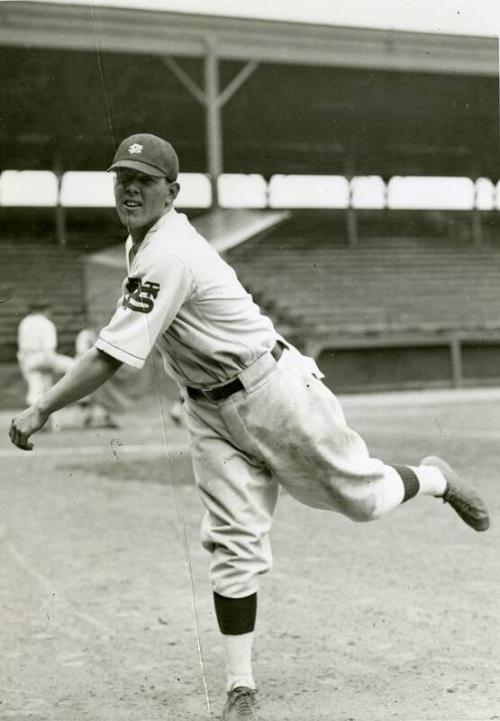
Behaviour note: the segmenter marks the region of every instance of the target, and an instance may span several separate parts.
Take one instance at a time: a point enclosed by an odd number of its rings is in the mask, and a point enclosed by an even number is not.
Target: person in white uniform
[[[78,404],[80,409],[82,418],[82,424],[84,428],[109,428],[116,429],[120,427],[118,422],[114,416],[111,408],[112,404],[109,389],[109,383],[92,395],[81,399]],[[98,336],[96,332],[92,327],[88,326],[81,329],[75,337],[75,358],[77,359],[84,355],[88,350],[94,346]]]
[[[243,288],[232,269],[173,205],[179,190],[177,156],[169,142],[147,133],[127,137],[119,146],[110,169],[116,173],[115,194],[117,213],[129,232],[126,247],[128,273],[116,311],[94,345],[65,376],[35,404],[12,420],[10,438],[21,449],[32,450],[30,436],[44,424],[53,411],[91,392],[110,377],[122,363],[141,369],[154,346],[161,352],[166,372],[176,379],[183,395],[196,482],[206,510],[202,525],[202,543],[211,555],[210,572],[216,615],[224,644],[227,668],[227,697],[222,716],[225,721],[257,719],[252,654],[259,576],[271,569],[270,529],[280,487],[308,506],[335,511],[359,522],[378,519],[417,495],[431,495],[447,501],[468,525],[481,532],[489,527],[488,513],[479,495],[440,458],[428,457],[417,466],[391,465],[370,456],[363,439],[347,426],[338,400],[322,381],[322,374],[313,359],[305,356],[284,339]]]
[[[42,303],[34,303],[30,306],[29,313],[20,322],[17,331],[17,344],[18,348],[17,357],[21,373],[27,385],[26,401],[29,406],[38,402],[53,383],[54,375],[66,373],[73,364],[74,360],[70,357],[57,352],[57,330],[55,324],[49,317],[47,305]]]

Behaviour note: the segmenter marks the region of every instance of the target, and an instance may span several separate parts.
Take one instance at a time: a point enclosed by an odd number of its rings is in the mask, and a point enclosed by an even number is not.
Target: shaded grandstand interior
[[[66,208],[64,213],[65,229],[65,247],[82,253],[91,252],[123,241],[126,237],[126,233],[118,218],[114,208]],[[43,247],[58,244],[56,221],[56,215],[54,208],[42,207],[12,207],[10,208],[0,208],[0,243],[11,242],[21,246],[25,243],[37,243]],[[203,213],[205,209],[182,209],[191,219]]]
[[[500,348],[500,246],[498,213],[485,213],[483,243],[478,247],[470,243],[470,216],[468,212],[366,211],[359,213],[359,242],[354,247],[347,242],[345,211],[294,211],[291,217],[268,234],[230,249],[225,255],[251,293],[292,341],[320,359],[330,381],[342,389],[452,384],[454,380],[450,353],[457,337],[461,341],[463,382],[493,377]],[[51,303],[60,334],[61,350],[72,353],[74,336],[85,322],[85,313],[91,305],[98,307],[103,323],[114,307],[125,268],[94,267],[93,294],[85,306],[85,260],[91,252],[120,242],[124,235],[110,211],[88,214],[80,209],[70,217],[67,248],[57,247],[53,234],[27,235],[21,240],[1,238],[4,258],[0,271],[2,352],[0,362],[14,364],[17,326],[34,295]]]
[[[471,244],[469,213],[369,211],[359,213],[360,238],[354,247],[346,241],[345,217],[337,211],[295,212],[291,219],[265,238],[247,243],[229,251],[228,258],[259,303],[270,312],[279,328],[301,348],[318,359],[330,385],[340,390],[412,388],[498,381],[500,377],[500,230],[497,213],[486,214],[484,242],[479,246]]]
[[[229,251],[229,260],[260,301],[272,305],[275,314],[293,327],[296,336],[326,338],[349,335],[425,331],[468,330],[500,328],[500,255],[499,222],[495,213],[490,214],[486,225],[488,238],[479,248],[471,244],[467,213],[368,211],[359,213],[359,243],[351,247],[346,240],[344,215],[336,211],[295,211],[291,219],[265,238],[247,243]]]
[[[117,244],[122,248],[126,234],[113,209],[68,209],[66,215],[66,242],[64,246],[57,244],[54,210],[50,208],[3,208],[1,212],[0,243],[2,250],[2,262],[0,266],[0,330],[2,337],[0,348],[0,363],[14,363],[16,356],[16,334],[17,326],[33,300],[43,300],[48,304],[59,331],[59,343],[62,352],[74,354],[74,337],[87,321],[87,302],[85,284],[85,259],[92,253]],[[120,281],[124,274],[121,270],[114,284],[110,283],[109,307],[104,312],[108,315],[112,312],[120,291]],[[201,211],[197,209],[186,211],[190,218],[195,218]]]
[[[422,175],[462,175],[498,178],[498,124],[490,121],[498,115],[498,83],[496,77],[310,66],[294,66],[263,63],[223,108],[224,142],[224,168],[225,172],[260,173],[269,178],[274,173],[377,174],[387,178],[395,174]],[[2,168],[81,170],[101,170],[107,166],[114,146],[122,137],[140,130],[166,135],[176,142],[184,172],[205,172],[206,166],[204,111],[158,56],[82,52],[50,49],[0,47],[0,61],[4,70],[0,92],[1,115]],[[202,83],[202,61],[194,58],[177,58],[194,81]],[[220,61],[222,86],[241,69],[241,62]]]
[[[42,246],[35,241],[20,243],[13,242],[2,242],[2,263],[0,277],[1,323],[2,343],[0,347],[0,362],[14,362],[16,357],[16,333],[19,322],[27,312],[32,301],[43,301],[47,303],[57,325],[60,347],[65,351],[74,351],[74,338],[79,329],[83,327],[85,322],[85,310],[83,277],[79,253],[68,250],[63,251],[56,246],[47,244]]]

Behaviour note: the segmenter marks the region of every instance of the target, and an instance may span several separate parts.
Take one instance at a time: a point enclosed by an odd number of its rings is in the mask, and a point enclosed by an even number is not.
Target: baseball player
[[[418,495],[431,495],[446,501],[471,528],[482,532],[489,527],[488,512],[479,495],[440,458],[427,457],[417,466],[388,464],[370,456],[363,439],[346,425],[341,405],[324,383],[317,365],[280,336],[236,278],[235,272],[173,206],[178,190],[178,159],[170,143],[146,133],[127,137],[118,148],[110,169],[116,173],[115,194],[117,213],[130,234],[125,244],[128,272],[117,309],[91,350],[39,401],[12,420],[10,440],[21,449],[32,450],[30,436],[44,424],[52,412],[98,388],[123,362],[140,369],[154,346],[161,352],[166,370],[176,380],[184,396],[185,416],[191,438],[192,457],[196,483],[206,509],[201,528],[202,544],[211,553],[210,572],[216,615],[224,645],[227,669],[227,697],[222,716],[225,721],[249,721],[257,718],[252,656],[259,576],[271,568],[270,528],[281,485],[306,506],[336,511],[359,523],[377,519]]]
[[[17,357],[21,373],[27,385],[26,401],[29,406],[38,402],[53,383],[54,375],[66,373],[73,364],[74,360],[70,357],[57,352],[57,330],[55,325],[48,315],[48,306],[42,302],[30,304],[29,313],[21,321],[17,330],[17,342],[18,348]]]
[[[111,428],[116,429],[120,427],[112,413],[110,400],[105,387],[93,395],[80,399],[78,405],[81,411],[83,426],[85,428],[98,427]],[[93,347],[98,336],[92,327],[85,327],[80,330],[75,338],[75,358],[77,359],[84,355],[86,351]]]

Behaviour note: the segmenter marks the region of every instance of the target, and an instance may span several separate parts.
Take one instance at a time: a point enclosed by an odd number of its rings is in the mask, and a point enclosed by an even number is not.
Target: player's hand
[[[35,404],[25,410],[12,419],[9,433],[10,439],[14,445],[23,450],[32,450],[33,444],[28,440],[31,435],[42,428],[48,419],[50,415],[42,412]]]

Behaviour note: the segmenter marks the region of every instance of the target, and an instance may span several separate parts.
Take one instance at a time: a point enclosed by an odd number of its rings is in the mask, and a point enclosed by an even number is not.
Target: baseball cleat
[[[258,721],[254,711],[256,703],[255,697],[256,691],[249,688],[241,686],[229,691],[222,715],[222,721]]]
[[[446,489],[442,497],[444,502],[450,504],[463,521],[477,531],[486,531],[490,524],[488,512],[484,503],[475,489],[462,479],[458,475],[445,461],[438,457],[434,456],[429,456],[422,460],[421,464],[435,467],[439,469],[445,478],[447,484]]]

